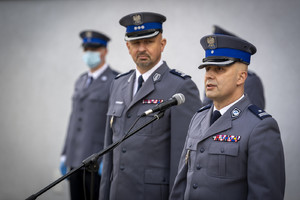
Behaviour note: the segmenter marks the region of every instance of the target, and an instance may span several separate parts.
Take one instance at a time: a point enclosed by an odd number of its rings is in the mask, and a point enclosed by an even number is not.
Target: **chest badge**
[[[215,135],[217,136],[213,136],[213,140],[215,141],[226,142],[238,142],[241,138],[241,136],[229,135]]]
[[[145,99],[141,102],[144,104],[158,104],[163,102],[165,100],[161,99]]]

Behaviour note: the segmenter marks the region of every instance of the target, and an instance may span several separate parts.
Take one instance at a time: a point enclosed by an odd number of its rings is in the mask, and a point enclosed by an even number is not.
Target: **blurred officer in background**
[[[205,68],[205,89],[207,97],[213,100],[213,105],[204,106],[195,114],[191,122],[185,144],[180,161],[178,172],[170,198],[174,200],[197,200],[201,199],[218,200],[252,200],[256,199],[265,200],[283,200],[285,187],[285,169],[283,148],[278,125],[274,118],[257,106],[252,104],[248,96],[244,92],[244,86],[247,76],[247,69],[250,62],[250,58],[256,51],[255,46],[237,37],[216,34],[203,37],[200,42],[206,52],[206,56],[199,68]]]
[[[265,101],[263,85],[261,79],[253,71],[249,70],[248,69],[248,73],[247,80],[246,78],[244,89],[245,87],[245,92],[248,96],[251,102],[259,107],[263,109],[265,109]],[[220,27],[216,25],[214,25],[213,34],[219,34],[232,36],[237,37],[236,35],[232,33],[227,31]],[[211,104],[212,102],[211,98],[210,100],[204,93],[203,105]]]
[[[61,172],[63,175],[67,173],[67,168],[71,169],[79,167],[84,159],[97,152],[103,149],[105,126],[109,95],[109,90],[112,81],[118,73],[112,70],[106,62],[106,56],[108,52],[107,44],[110,40],[110,38],[103,34],[96,31],[88,30],[80,32],[80,36],[83,41],[82,45],[84,53],[83,59],[89,69],[89,70],[81,75],[75,83],[75,90],[72,99],[73,104],[69,124],[68,130],[61,158]],[[94,199],[98,199],[100,181],[101,177],[100,167],[98,173],[81,170],[69,177],[70,184],[71,200],[84,200],[86,195],[86,199],[90,199],[90,195],[93,195]],[[90,187],[92,183],[94,187]]]
[[[105,138],[105,146],[120,140],[133,124],[136,119],[143,113],[158,103],[165,101],[177,93],[182,93],[185,97],[185,103],[170,108],[165,111],[164,117],[146,127],[119,145],[115,150],[108,154],[104,155],[103,162],[103,175],[101,180],[100,199],[105,200],[111,199],[116,200],[153,200],[168,199],[170,188],[173,184],[175,176],[177,172],[178,164],[190,120],[193,115],[201,106],[201,102],[198,89],[196,85],[191,79],[191,77],[168,67],[167,63],[163,61],[161,55],[166,44],[166,39],[161,36],[163,31],[162,24],[166,21],[166,17],[160,14],[147,12],[140,12],[127,15],[120,20],[120,24],[126,28],[126,33],[125,38],[127,47],[132,58],[136,65],[135,69],[120,75],[113,81],[112,86],[109,103],[107,126]],[[146,117],[141,118],[138,122],[135,127],[136,128],[153,118],[154,112]]]

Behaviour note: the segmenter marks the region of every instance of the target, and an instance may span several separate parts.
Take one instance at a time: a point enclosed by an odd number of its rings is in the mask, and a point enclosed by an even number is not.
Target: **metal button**
[[[122,164],[120,167],[120,171],[121,169],[123,171],[125,168],[124,164],[123,166]]]
[[[221,148],[220,152],[221,150],[221,153],[223,153],[225,152],[224,148]]]
[[[126,148],[122,148],[122,152],[125,153],[126,152]]]
[[[200,148],[200,152],[202,153],[206,150],[203,148],[204,147]]]
[[[200,170],[201,168],[200,164],[199,163],[196,167],[197,170]]]
[[[197,184],[193,184],[193,188],[195,189],[199,187],[198,186]]]

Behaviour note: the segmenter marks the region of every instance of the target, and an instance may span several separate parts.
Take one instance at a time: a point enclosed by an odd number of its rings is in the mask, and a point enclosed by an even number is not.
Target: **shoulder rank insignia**
[[[133,72],[134,70],[133,69],[129,71],[121,74],[119,74],[114,78],[117,79],[121,77],[129,74]]]
[[[207,104],[209,105],[206,105],[200,108],[197,112],[201,112],[207,109],[211,108],[212,104]]]
[[[179,76],[184,79],[188,77],[191,78],[191,76],[187,75],[184,73],[178,70],[174,69],[170,70],[170,73],[174,74],[178,76]]]
[[[272,117],[272,116],[263,110],[258,107],[259,106],[254,105],[250,105],[248,108],[251,112],[255,114],[256,116],[262,120],[263,119],[268,117]]]

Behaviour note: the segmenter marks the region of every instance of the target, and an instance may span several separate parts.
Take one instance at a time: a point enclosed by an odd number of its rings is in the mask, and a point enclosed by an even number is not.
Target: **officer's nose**
[[[205,77],[207,79],[213,79],[214,77],[214,75],[213,70],[207,70],[206,68]]]
[[[146,49],[145,43],[141,42],[138,47],[138,51],[141,52],[145,51]]]

